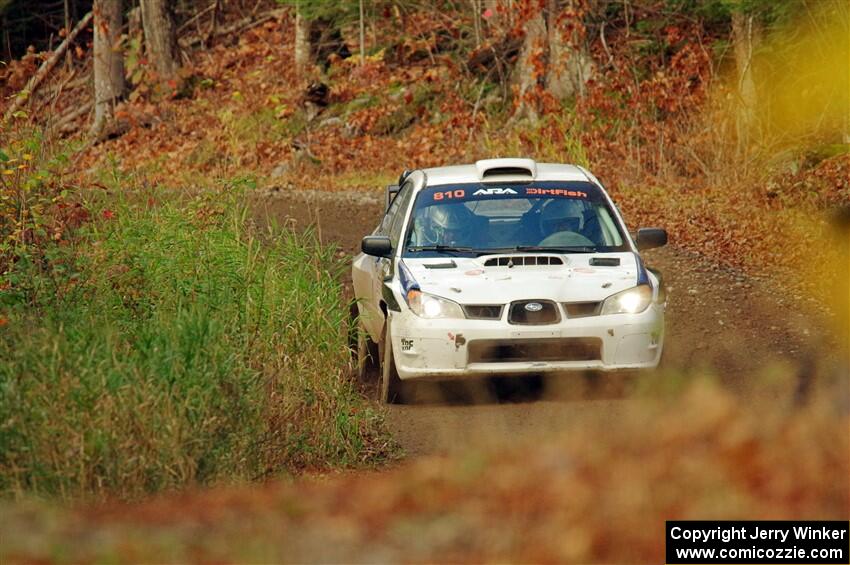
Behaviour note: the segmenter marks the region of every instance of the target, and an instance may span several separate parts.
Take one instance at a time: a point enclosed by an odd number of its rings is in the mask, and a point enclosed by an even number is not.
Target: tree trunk
[[[8,61],[12,61],[14,57],[11,50],[9,28],[5,14],[0,17],[0,29],[2,29],[3,37],[3,47],[6,51],[5,60]]]
[[[306,0],[301,0],[296,7],[295,30],[295,50],[294,55],[296,70],[299,77],[304,79],[310,65],[310,21],[305,18],[300,4]]]
[[[131,9],[127,14],[128,26],[128,40],[137,40],[141,42],[144,36],[143,28],[141,20],[141,12],[138,6]]]
[[[141,0],[140,4],[145,38],[146,52],[153,63],[161,83],[175,83],[178,77],[177,73],[180,66],[177,39],[173,11],[173,0]]]
[[[360,53],[359,57],[360,65],[364,65],[365,61],[365,28],[364,5],[363,0],[359,0],[359,49]]]
[[[761,30],[760,25],[755,16],[736,11],[732,15],[732,36],[737,73],[737,90],[738,96],[736,114],[736,128],[739,153],[744,151],[750,144],[751,137],[756,124],[757,91],[753,71],[753,55],[761,39]]]
[[[548,53],[546,24],[543,11],[536,0],[532,0],[536,9],[534,13],[524,24],[525,36],[517,64],[515,82],[518,86],[516,110],[513,117],[517,119],[528,118],[532,121],[536,121],[539,116],[536,97],[537,89],[543,86],[545,77],[546,60]]]
[[[94,60],[93,64],[94,84],[95,114],[91,132],[95,136],[99,135],[108,121],[112,119],[116,102],[123,96],[125,89],[123,55],[120,45],[122,22],[121,0],[95,0],[93,5],[94,25]]]
[[[567,99],[584,95],[586,85],[593,73],[593,63],[583,33],[577,31],[583,27],[583,22],[574,22],[573,29],[568,38],[564,36],[564,31],[558,21],[562,11],[562,2],[558,0],[548,0],[548,20],[547,25],[549,56],[549,62],[546,79],[547,88],[551,94],[560,100]],[[570,8],[576,12],[575,0],[569,0]]]
[[[64,0],[63,4],[64,10],[64,25],[65,33],[67,34],[71,33],[70,0]],[[72,54],[69,49],[66,53],[66,69],[70,72],[73,62]]]
[[[473,26],[475,41],[475,49],[479,48],[481,44],[482,12],[480,0],[470,0],[473,18]]]

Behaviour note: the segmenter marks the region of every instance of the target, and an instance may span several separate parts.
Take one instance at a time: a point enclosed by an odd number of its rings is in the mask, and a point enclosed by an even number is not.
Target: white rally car
[[[405,172],[398,185],[387,188],[387,211],[376,231],[362,240],[362,251],[353,262],[354,294],[352,347],[361,377],[371,368],[381,368],[381,397],[385,403],[398,399],[402,381],[429,378],[458,378],[474,375],[513,375],[548,372],[636,370],[656,368],[662,354],[666,298],[659,274],[646,268],[638,251],[666,245],[667,232],[654,228],[640,229],[633,241],[619,212],[598,180],[584,168],[572,165],[538,163],[529,159],[490,159],[471,164]]]

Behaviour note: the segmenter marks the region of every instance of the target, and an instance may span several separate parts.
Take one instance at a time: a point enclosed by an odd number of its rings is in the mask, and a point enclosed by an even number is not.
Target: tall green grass
[[[98,219],[80,232],[74,243],[53,249],[38,263],[17,265],[17,284],[0,292],[0,430],[0,492],[41,494],[66,497],[110,494],[127,497],[183,485],[258,478],[282,470],[354,465],[378,461],[387,453],[381,418],[353,387],[346,374],[345,309],[335,250],[319,245],[311,235],[253,233],[245,210],[234,196],[215,194],[182,203],[123,203],[97,213]]]

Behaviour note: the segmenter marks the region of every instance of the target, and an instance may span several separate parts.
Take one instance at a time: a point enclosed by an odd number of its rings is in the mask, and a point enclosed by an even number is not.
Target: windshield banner
[[[531,184],[495,186],[491,185],[470,183],[454,185],[446,185],[426,188],[422,192],[422,205],[428,205],[434,203],[447,203],[455,201],[462,202],[480,200],[522,198],[558,198],[581,199],[596,201],[600,198],[598,189],[593,184],[585,182],[541,182]]]

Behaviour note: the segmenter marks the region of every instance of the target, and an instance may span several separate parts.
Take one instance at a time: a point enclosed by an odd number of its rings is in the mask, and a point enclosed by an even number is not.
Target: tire
[[[377,377],[380,373],[380,358],[378,354],[378,346],[371,339],[359,319],[358,305],[354,302],[350,307],[348,342],[351,355],[352,376],[364,382]]]
[[[382,343],[383,356],[381,385],[380,394],[380,399],[383,404],[401,403],[403,401],[402,394],[402,383],[399,377],[395,363],[391,337],[390,322],[388,317],[385,327]]]

